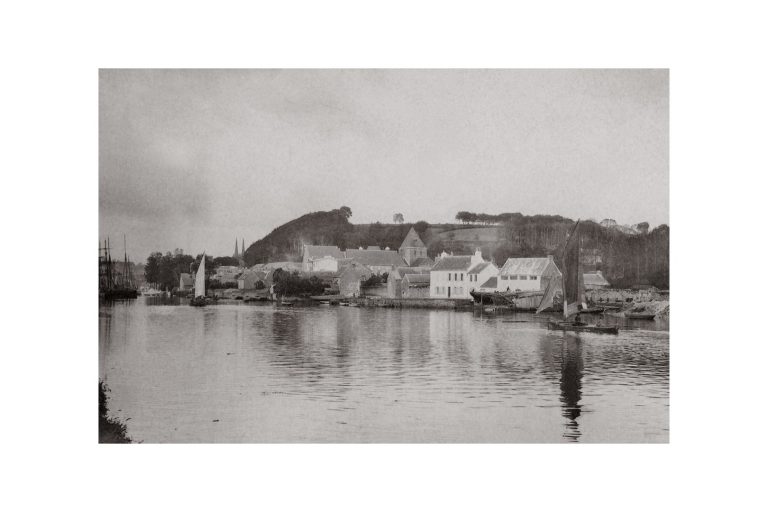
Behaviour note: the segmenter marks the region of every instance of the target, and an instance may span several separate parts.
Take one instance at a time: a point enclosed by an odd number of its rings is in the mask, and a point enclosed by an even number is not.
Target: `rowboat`
[[[618,334],[618,327],[614,326],[604,326],[581,324],[575,324],[572,322],[548,322],[548,330],[557,330],[579,332],[585,332],[605,334]]]
[[[625,312],[624,314],[625,318],[631,319],[652,320],[654,319],[656,315],[655,313],[641,312]]]

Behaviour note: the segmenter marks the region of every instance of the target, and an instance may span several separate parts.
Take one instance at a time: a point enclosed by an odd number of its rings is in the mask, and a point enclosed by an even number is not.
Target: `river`
[[[109,387],[109,413],[126,424],[128,435],[135,441],[154,443],[230,442],[669,442],[669,331],[665,321],[617,321],[623,327],[619,335],[567,334],[546,330],[546,317],[525,313],[491,316],[468,311],[362,308],[334,306],[286,307],[267,305],[225,304],[199,308],[142,296],[138,300],[99,305],[99,375]]]

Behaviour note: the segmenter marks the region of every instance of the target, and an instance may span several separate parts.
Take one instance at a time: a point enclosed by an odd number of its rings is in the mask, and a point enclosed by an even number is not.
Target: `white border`
[[[7,509],[93,508],[123,510],[316,509],[489,509],[498,507],[543,510],[754,509],[761,502],[759,473],[764,453],[762,413],[766,348],[760,323],[765,283],[763,268],[765,183],[758,175],[765,171],[766,74],[762,49],[767,47],[764,15],[756,3],[678,3],[648,1],[624,7],[615,2],[423,2],[309,2],[266,3],[140,2],[123,3],[54,2],[4,8],[3,153],[4,267],[12,277],[5,288],[2,383],[5,400],[4,426]],[[672,444],[665,446],[426,445],[422,446],[99,446],[95,443],[96,309],[92,265],[97,229],[97,67],[671,67],[672,298]]]

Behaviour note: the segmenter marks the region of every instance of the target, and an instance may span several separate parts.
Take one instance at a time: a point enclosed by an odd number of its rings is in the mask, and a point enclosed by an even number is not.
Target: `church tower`
[[[232,257],[236,259],[240,259],[240,255],[238,252],[238,248],[237,241],[235,241],[235,244],[234,253]]]

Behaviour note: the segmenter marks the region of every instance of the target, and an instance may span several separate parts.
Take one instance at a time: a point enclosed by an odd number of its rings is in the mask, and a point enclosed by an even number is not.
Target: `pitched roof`
[[[424,248],[426,247],[417,233],[413,227],[411,227],[401,245],[400,248],[401,249],[408,247],[417,248]]]
[[[505,275],[542,275],[551,259],[545,257],[543,258],[509,258],[500,270],[500,274]]]
[[[371,269],[364,265],[357,263],[353,263],[344,267],[344,269],[339,272],[339,278],[344,280],[349,279],[353,279],[371,276],[373,273]]]
[[[490,265],[493,263],[489,262],[484,261],[476,265],[469,270],[468,274],[478,274]]]
[[[471,256],[444,256],[438,260],[431,270],[434,271],[443,271],[464,270],[468,270],[471,264]]]
[[[395,279],[402,279],[406,275],[411,274],[415,274],[428,273],[428,271],[424,269],[415,268],[409,267],[398,267],[393,270],[389,275]]]
[[[609,286],[610,284],[603,276],[601,272],[596,272],[592,273],[583,273],[585,287],[586,286],[590,285],[593,286]]]
[[[346,258],[354,260],[359,263],[369,266],[403,266],[405,262],[397,251],[348,249],[345,253]]]
[[[416,259],[411,262],[411,266],[414,267],[431,267],[434,265],[434,261],[431,258],[427,257],[422,257]]]
[[[429,287],[430,279],[430,274],[407,274],[403,279],[404,285],[407,281],[408,284],[413,285],[425,284]]]
[[[304,248],[304,255],[310,259],[316,259],[321,258],[325,256],[330,256],[335,258],[340,259],[344,257],[342,251],[336,246],[305,245]]]
[[[498,280],[496,276],[490,278],[479,287],[481,288],[496,288]]]

